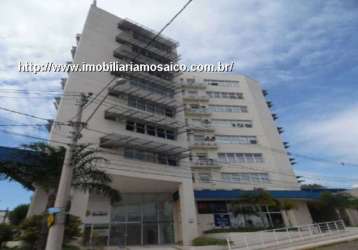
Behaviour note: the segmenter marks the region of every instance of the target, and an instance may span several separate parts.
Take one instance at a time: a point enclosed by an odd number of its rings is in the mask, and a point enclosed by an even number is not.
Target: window
[[[147,134],[152,136],[156,136],[156,130],[155,126],[147,125]]]
[[[125,148],[123,154],[125,158],[130,159],[143,161],[156,163],[168,165],[173,166],[178,166],[178,159],[174,156],[163,154],[156,153],[144,151],[142,150],[129,148]]]
[[[230,112],[243,113],[247,113],[248,111],[247,106],[239,106],[221,105],[209,105],[209,111],[214,112]]]
[[[130,131],[134,131],[135,129],[135,123],[130,121],[127,121],[126,125],[126,129]]]
[[[136,131],[137,133],[141,133],[144,134],[145,132],[145,125],[142,123],[136,123]]]
[[[145,111],[152,113],[154,113],[165,116],[170,117],[174,117],[175,115],[175,111],[173,108],[169,108],[163,105],[157,104],[153,102],[147,101],[143,99],[131,96],[129,96],[128,99],[128,106],[132,107]]]
[[[253,128],[252,121],[248,120],[239,120],[217,119],[213,119],[212,122],[216,127],[237,128]]]
[[[257,140],[256,136],[237,136],[231,135],[233,136],[225,135],[218,135],[216,136],[216,140],[218,143],[227,144],[257,144]]]
[[[151,136],[155,136],[171,140],[176,140],[176,131],[173,129],[165,129],[162,127],[160,127],[150,124],[141,123],[128,120],[126,123],[126,128],[127,130],[143,134],[147,134]]]
[[[166,138],[171,140],[175,140],[175,132],[171,130],[166,130]]]
[[[158,137],[165,138],[166,137],[165,134],[165,130],[161,128],[159,128],[158,127],[157,132]]]
[[[243,99],[243,94],[238,92],[222,92],[208,91],[207,94],[210,98],[215,98],[232,99]]]
[[[239,85],[239,81],[235,80],[227,80],[211,79],[203,79],[205,80],[203,81],[208,83],[208,85],[217,86],[234,87],[238,87]]]
[[[221,162],[228,163],[263,163],[264,161],[263,155],[260,153],[218,153],[218,158]]]
[[[209,173],[198,173],[199,179],[201,182],[206,182],[206,183],[210,182],[212,178],[211,179],[211,174]]]
[[[222,179],[228,182],[242,183],[255,184],[259,184],[270,183],[270,181],[268,173],[222,173]]]

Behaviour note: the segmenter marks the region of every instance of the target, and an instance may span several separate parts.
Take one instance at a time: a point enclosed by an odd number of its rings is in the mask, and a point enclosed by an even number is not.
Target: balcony
[[[196,159],[191,162],[191,166],[194,168],[220,168],[222,167],[218,161],[217,159]]]
[[[194,141],[193,143],[192,141],[191,148],[194,149],[216,149],[217,147],[217,145],[215,141]]]
[[[162,42],[163,46],[170,48],[174,48],[178,47],[179,43],[178,42],[166,37],[162,36],[157,37],[157,32],[135,22],[131,20],[127,19],[122,19],[118,24],[118,28],[125,30],[129,30],[136,33],[140,34],[148,39],[148,41],[149,41],[155,37],[156,37],[156,42],[161,44]]]
[[[166,154],[185,158],[187,156],[183,153],[190,151],[187,148],[181,147],[173,144],[157,142],[155,141],[137,137],[129,135],[125,135],[116,133],[112,133],[107,135],[100,138],[100,146],[104,148],[108,148],[112,149],[124,147],[130,148],[141,149],[145,151]]]
[[[65,86],[66,86],[67,78],[61,78],[61,79],[60,83],[63,90],[64,90]]]
[[[54,103],[53,103],[56,109],[57,111],[60,105],[61,99],[61,97],[56,97],[53,99],[55,99]]]
[[[208,132],[215,132],[215,128],[211,125],[210,124],[206,124],[202,123],[204,124],[189,124],[188,127],[189,130],[195,132],[193,131]]]
[[[77,47],[76,46],[72,46],[71,51],[72,59],[74,59],[76,53]]]
[[[136,61],[141,64],[147,64],[151,65],[152,64],[156,64],[162,63],[156,60],[138,53],[139,52],[136,52],[132,51],[131,47],[130,47],[126,45],[121,45],[121,46],[114,50],[114,56],[117,57],[121,55],[123,56],[131,59],[136,58]]]
[[[203,83],[181,83],[182,87],[186,88],[195,89],[205,89],[207,88],[207,84]]]
[[[175,89],[179,88],[178,87],[177,85],[178,84],[173,81],[166,78],[161,77],[158,76],[147,72],[139,71],[112,71],[111,73],[116,76],[123,78],[128,78],[143,81],[152,82],[162,86],[166,88]],[[128,64],[128,61],[123,60],[119,59],[121,60],[118,60],[120,64]]]
[[[207,102],[209,101],[209,97],[206,95],[194,95],[187,94],[183,95],[183,100],[186,101],[200,101]]]
[[[146,43],[140,40],[134,38],[132,34],[126,31],[121,31],[116,37],[116,41],[120,43],[128,43],[133,45],[151,52],[165,59],[171,61],[176,62],[178,61],[180,57],[174,52],[170,52],[163,50],[162,50],[150,45],[148,47]]]
[[[141,88],[135,85],[134,82],[136,80],[121,79],[117,81],[117,83],[112,87],[110,87],[108,91],[110,95],[115,96],[122,94],[130,95],[139,97],[149,101],[167,106],[172,108],[176,108],[176,102],[175,97],[172,97],[164,96],[146,89]]]
[[[82,35],[78,33],[77,35],[76,33],[76,40],[77,46],[79,44],[81,36]]]
[[[185,123],[172,118],[157,114],[138,109],[121,104],[117,104],[119,105],[114,105],[105,111],[105,119],[113,120],[116,121],[121,120],[125,120],[128,118],[147,122],[152,123],[159,125],[177,129],[181,129],[186,127]]]
[[[188,115],[206,116],[210,116],[211,114],[211,112],[206,108],[185,108],[185,114]]]

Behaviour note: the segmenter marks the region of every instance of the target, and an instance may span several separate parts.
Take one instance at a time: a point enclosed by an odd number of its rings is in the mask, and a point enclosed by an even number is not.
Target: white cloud
[[[358,162],[358,156],[357,152],[358,144],[358,104],[350,106],[332,113],[321,114],[321,116],[316,116],[316,119],[308,119],[304,122],[298,123],[291,131],[300,131],[294,134],[297,139],[305,143],[300,147],[302,151],[307,152],[313,151],[324,152],[329,155],[334,156],[341,161],[348,162]]]

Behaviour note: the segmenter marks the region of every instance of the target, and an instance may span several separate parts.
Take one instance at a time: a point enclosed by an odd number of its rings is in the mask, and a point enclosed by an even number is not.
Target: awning
[[[130,147],[145,150],[151,152],[164,153],[170,155],[181,155],[189,150],[186,148],[167,143],[162,143],[137,137],[131,136],[112,133],[108,135],[101,138],[100,141],[100,147],[108,147],[112,148],[119,147]]]
[[[319,199],[322,192],[336,192],[343,191],[343,189],[323,189],[321,190],[311,190],[307,191],[301,190],[267,190],[274,198],[279,199],[290,199],[311,200],[315,200]],[[255,191],[231,190],[203,190],[199,191],[194,191],[195,195],[195,199],[199,201],[220,200],[236,200],[240,198],[243,194],[252,193]]]
[[[121,93],[123,93],[127,95],[131,95],[145,99],[150,101],[153,102],[164,105],[174,108],[176,108],[176,102],[175,98],[166,97],[162,95],[156,93],[152,91],[146,90],[142,88],[136,86],[130,82],[134,80],[120,79],[122,80],[117,81],[117,82],[113,87],[109,88],[109,93],[117,95]]]
[[[114,118],[125,119],[130,118],[132,119],[144,121],[150,123],[161,125],[167,127],[174,128],[178,129],[186,127],[185,123],[175,119],[168,117],[141,110],[131,107],[119,104],[113,106],[109,108],[105,111],[105,117],[108,118]]]

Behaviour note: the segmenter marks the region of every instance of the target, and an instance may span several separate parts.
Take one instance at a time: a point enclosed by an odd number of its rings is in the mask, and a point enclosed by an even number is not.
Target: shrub
[[[14,234],[14,230],[12,226],[7,224],[2,223],[1,225],[0,223],[0,249],[3,242],[9,241],[13,239]]]
[[[18,225],[22,223],[22,222],[26,217],[29,206],[28,204],[22,204],[13,209],[9,214],[9,219],[10,223],[14,225]]]
[[[227,243],[227,241],[223,239],[217,239],[205,236],[201,236],[196,238],[192,241],[192,245],[195,246],[200,246],[217,245],[226,245]]]
[[[47,237],[47,230],[48,232],[47,223],[47,215],[35,215],[25,219],[23,223],[19,226],[20,232],[20,239],[32,246],[35,247],[37,241]],[[64,244],[66,245],[77,238],[81,236],[81,230],[80,228],[81,222],[79,218],[71,215],[67,217],[64,235]]]

